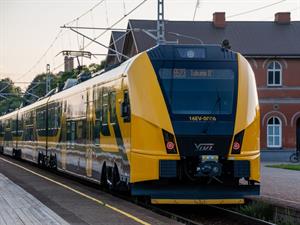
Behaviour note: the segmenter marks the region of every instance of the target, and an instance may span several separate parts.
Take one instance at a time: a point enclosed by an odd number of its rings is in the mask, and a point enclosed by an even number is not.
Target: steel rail
[[[203,225],[209,223],[209,219],[204,223],[196,221],[198,219],[191,219],[187,218],[188,216],[197,217],[197,215],[200,220],[203,215],[199,215],[199,211],[195,211],[189,210],[189,215],[185,214],[180,216],[178,213],[174,212],[177,206],[177,212],[178,210],[178,205],[171,206],[170,205],[171,209],[166,210],[161,206],[157,205],[149,204],[149,201],[147,201],[131,197],[131,196],[110,190],[105,189],[101,187],[100,190],[105,192],[114,196],[133,203],[152,211],[158,214],[169,218],[187,225]],[[225,218],[230,218],[230,220],[228,223],[224,222],[224,224],[229,224],[233,220],[240,222],[240,224],[263,225],[276,225],[273,223],[256,218],[228,209],[214,205],[204,205],[207,207],[211,208],[216,211],[216,217],[220,217],[220,221]],[[46,170],[49,172],[56,175],[70,180],[74,180],[88,187],[91,187],[99,190],[99,183],[92,183],[85,179],[80,179],[79,177],[75,177],[70,174],[59,171],[51,170]],[[24,166],[30,165],[36,167],[38,166],[28,161],[18,160],[21,165]],[[12,160],[12,158],[8,156],[4,156],[6,160]]]

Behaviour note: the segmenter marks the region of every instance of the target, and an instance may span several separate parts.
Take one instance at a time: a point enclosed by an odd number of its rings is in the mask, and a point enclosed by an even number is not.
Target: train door
[[[60,158],[58,161],[58,165],[61,169],[66,170],[67,166],[67,128],[67,120],[66,122],[67,114],[67,100],[63,100],[62,102],[61,119],[61,128],[60,143],[61,153]]]
[[[127,153],[130,152],[131,146],[131,114],[130,105],[129,90],[125,79],[127,78],[123,78],[121,86],[121,90],[118,94],[117,97],[116,105],[118,118],[118,123],[120,127],[122,139],[122,163],[122,167],[120,171],[121,180],[127,183],[129,180],[130,169],[129,164]]]
[[[91,89],[88,89],[86,93],[87,94],[86,101],[86,115],[87,125],[86,148],[86,175],[89,177],[91,177],[93,168],[92,169],[93,161],[92,157],[93,155],[93,137],[94,121],[93,98],[93,94]]]

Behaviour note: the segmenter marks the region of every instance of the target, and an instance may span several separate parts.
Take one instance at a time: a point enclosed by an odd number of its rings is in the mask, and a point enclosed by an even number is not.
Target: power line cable
[[[126,15],[126,9],[125,0],[123,0],[123,14]]]
[[[53,41],[52,41],[50,45],[46,50],[36,62],[32,67],[20,76],[15,79],[15,81],[20,80],[18,79],[23,78],[29,74],[34,68],[35,70],[36,66],[38,66],[43,59],[48,53],[50,49],[54,46],[55,43],[62,33],[63,31],[63,29],[60,29],[58,33],[55,37]],[[0,93],[10,86],[11,85],[8,85],[4,87],[0,90]]]
[[[268,8],[270,7],[281,3],[286,1],[288,0],[280,0],[282,1],[278,1],[274,3],[270,4],[257,8],[246,11],[239,13],[227,16],[227,18],[232,18],[234,17],[243,15],[258,11],[263,9]]]
[[[149,0],[144,0],[137,5],[137,6],[132,9],[126,14],[122,17],[109,27],[109,29],[111,29],[116,25],[120,23],[120,22],[131,14],[145,3]],[[85,48],[91,45],[96,40],[105,34],[108,30],[106,30],[97,36],[85,46],[83,47]]]
[[[294,8],[290,10],[287,10],[287,12],[292,12],[297,10],[300,9],[300,5],[299,7]],[[264,20],[274,18],[274,14],[273,16],[263,17],[262,19]]]
[[[108,10],[107,1],[108,0],[105,0],[105,7],[106,21],[106,25],[109,26]]]
[[[200,0],[197,0],[194,11],[193,20],[194,22],[196,15],[196,14],[200,4]]]
[[[79,16],[72,20],[64,24],[65,25],[70,25],[70,24],[75,22],[75,21],[80,19],[86,15],[90,12],[92,11],[97,7],[102,4],[105,0],[102,0],[96,4],[88,10]]]

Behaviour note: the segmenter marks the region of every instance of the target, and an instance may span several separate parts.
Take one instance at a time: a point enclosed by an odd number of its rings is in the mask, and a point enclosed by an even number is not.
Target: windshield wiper
[[[217,96],[217,98],[215,102],[214,103],[212,110],[209,111],[211,112],[207,115],[212,115],[214,114],[216,110],[216,106],[218,105],[218,111],[220,114],[221,110],[221,102],[222,100],[218,90],[216,90]],[[206,125],[202,131],[202,134],[207,134],[209,128],[211,124],[212,123],[207,120],[205,125]]]

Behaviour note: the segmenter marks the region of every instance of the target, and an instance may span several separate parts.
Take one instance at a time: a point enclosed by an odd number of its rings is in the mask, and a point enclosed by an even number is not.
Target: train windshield
[[[162,87],[169,106],[173,114],[204,114],[225,115],[232,114],[234,98],[234,72],[231,68],[206,69],[180,67],[175,65],[171,67],[161,67],[158,72],[159,72],[160,82],[163,87]]]

